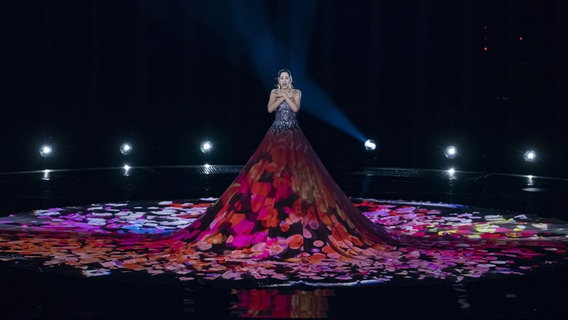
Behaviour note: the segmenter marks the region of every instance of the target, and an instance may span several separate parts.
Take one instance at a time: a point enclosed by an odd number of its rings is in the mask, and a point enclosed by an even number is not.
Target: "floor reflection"
[[[336,293],[333,289],[317,289],[312,291],[296,290],[256,289],[249,289],[245,290],[232,290],[232,294],[236,296],[238,300],[230,308],[237,311],[241,317],[254,318],[327,318],[329,305],[328,298]]]

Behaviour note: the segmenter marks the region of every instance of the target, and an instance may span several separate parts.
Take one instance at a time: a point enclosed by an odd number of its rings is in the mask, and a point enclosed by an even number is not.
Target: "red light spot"
[[[485,30],[489,29],[488,28],[487,25],[484,25],[483,28]]]
[[[523,41],[523,37],[521,35],[519,38],[520,41]]]
[[[488,51],[488,47],[484,47],[483,49],[484,51]]]

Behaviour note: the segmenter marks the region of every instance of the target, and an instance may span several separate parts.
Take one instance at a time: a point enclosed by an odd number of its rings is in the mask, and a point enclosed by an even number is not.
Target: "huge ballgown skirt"
[[[218,253],[229,253],[233,256],[248,257],[295,257],[305,254],[327,257],[326,254],[338,254],[354,258],[378,243],[394,242],[384,229],[363,216],[336,184],[316,154],[299,127],[295,123],[282,126],[277,119],[252,156],[234,181],[202,218],[184,231],[177,238],[191,241],[202,250],[209,250]]]

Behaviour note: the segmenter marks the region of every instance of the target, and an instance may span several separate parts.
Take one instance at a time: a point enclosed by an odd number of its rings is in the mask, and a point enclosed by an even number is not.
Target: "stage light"
[[[365,141],[364,146],[367,151],[374,151],[376,148],[376,144],[374,140],[370,139],[369,139]]]
[[[524,154],[524,156],[523,157],[526,162],[534,162],[536,159],[536,152],[533,150],[527,150]]]
[[[53,150],[51,146],[49,145],[44,145],[40,148],[39,152],[42,157],[45,158],[49,157],[53,152]]]
[[[127,176],[129,175],[129,170],[132,168],[127,164],[126,164],[123,166],[124,174],[122,175]]]
[[[456,147],[454,146],[449,146],[444,150],[444,154],[446,158],[451,159],[455,158],[457,156],[458,152]]]
[[[123,143],[120,147],[120,152],[124,155],[128,155],[132,150],[133,149],[131,145],[127,143]]]
[[[213,144],[209,141],[205,141],[201,144],[200,148],[201,152],[205,154],[210,152],[212,150],[213,146]]]

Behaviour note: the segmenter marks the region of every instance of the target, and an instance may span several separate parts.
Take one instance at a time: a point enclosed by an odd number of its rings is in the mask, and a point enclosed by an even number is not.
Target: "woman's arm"
[[[298,112],[300,108],[301,100],[301,91],[297,89],[295,89],[289,94],[284,93],[283,96],[284,100],[287,102],[290,107],[294,112]]]
[[[269,100],[267,106],[268,112],[271,113],[278,108],[278,107],[282,102],[284,99],[277,89],[273,89],[270,94]]]

